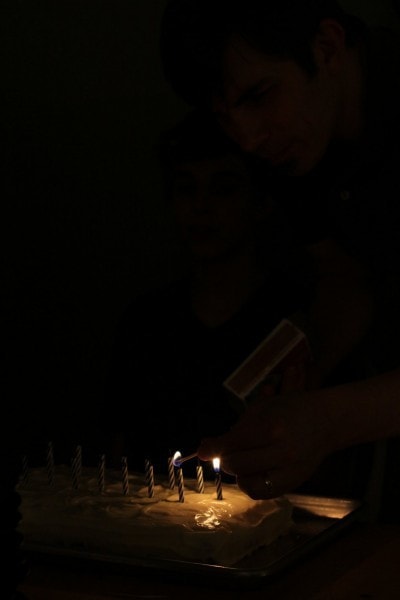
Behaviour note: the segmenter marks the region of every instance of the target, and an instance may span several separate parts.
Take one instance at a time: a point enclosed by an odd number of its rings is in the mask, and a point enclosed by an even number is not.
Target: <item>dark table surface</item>
[[[333,539],[259,585],[247,587],[243,584],[212,583],[201,577],[197,580],[182,574],[181,578],[175,575],[173,579],[146,573],[124,571],[119,573],[109,569],[92,569],[86,564],[72,564],[67,561],[52,562],[31,558],[29,572],[18,588],[29,600],[84,600],[141,599],[156,600],[189,598],[194,600],[202,598],[223,600],[227,598],[253,600],[264,598],[276,598],[280,600],[349,600],[362,599],[387,600],[400,598],[400,524],[361,523],[357,521]]]

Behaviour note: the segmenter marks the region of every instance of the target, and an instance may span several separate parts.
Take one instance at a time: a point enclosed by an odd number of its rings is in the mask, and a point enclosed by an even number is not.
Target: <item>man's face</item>
[[[175,215],[181,238],[194,256],[204,259],[214,259],[234,253],[248,244],[253,236],[253,225],[257,216],[254,206],[253,193],[248,172],[238,158],[228,155],[220,158],[210,158],[184,163],[176,168],[172,193]]]
[[[279,60],[268,56],[251,47],[241,39],[231,40],[225,52],[224,61],[225,82],[223,98],[215,98],[213,107],[218,119],[225,130],[243,149],[265,159],[282,174],[301,176],[307,174],[321,159],[334,135],[338,112],[337,93],[335,81],[320,54],[316,55],[318,73],[312,77],[292,60]]]

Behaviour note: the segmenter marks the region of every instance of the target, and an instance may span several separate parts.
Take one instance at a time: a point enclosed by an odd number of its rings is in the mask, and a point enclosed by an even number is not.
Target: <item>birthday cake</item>
[[[26,547],[48,551],[69,552],[126,560],[135,557],[167,560],[180,560],[231,566],[261,547],[271,543],[291,527],[292,506],[284,497],[272,500],[252,500],[232,484],[223,484],[222,499],[218,499],[214,481],[204,481],[204,493],[198,492],[198,481],[186,479],[178,494],[178,488],[171,489],[167,478],[154,481],[151,492],[143,474],[130,474],[123,487],[120,472],[107,470],[103,484],[100,488],[98,470],[84,467],[79,474],[79,485],[71,483],[71,469],[66,466],[57,466],[50,480],[46,469],[34,468],[20,485],[18,491],[22,499],[20,528]]]

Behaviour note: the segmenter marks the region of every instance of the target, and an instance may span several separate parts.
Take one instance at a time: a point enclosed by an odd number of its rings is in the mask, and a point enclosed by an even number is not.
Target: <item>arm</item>
[[[293,490],[310,477],[325,457],[338,450],[358,444],[400,435],[400,369],[362,381],[326,389],[284,395],[251,405],[230,432],[221,437],[204,441],[198,450],[201,460],[209,460],[215,456],[220,456],[223,470],[237,476],[238,485],[253,498],[277,496]],[[266,478],[273,482],[272,492],[265,485]]]
[[[308,322],[307,326],[314,357],[314,371],[312,379],[312,387],[318,387],[325,379],[356,346],[363,338],[371,324],[373,307],[372,295],[369,289],[366,271],[357,260],[348,254],[332,239],[327,239],[308,246],[308,253],[312,263],[316,280],[315,291],[308,314]]]

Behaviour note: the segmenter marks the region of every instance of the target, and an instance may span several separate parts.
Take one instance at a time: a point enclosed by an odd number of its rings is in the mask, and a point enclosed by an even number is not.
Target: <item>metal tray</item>
[[[86,568],[106,570],[135,574],[148,574],[149,570],[156,576],[172,578],[185,576],[186,581],[195,575],[197,583],[203,576],[207,582],[230,584],[257,585],[269,579],[335,537],[345,528],[358,519],[362,512],[361,503],[357,500],[288,494],[287,497],[293,505],[293,518],[294,524],[290,531],[266,547],[260,549],[230,568],[220,565],[177,560],[155,559],[97,554],[72,551],[62,548],[52,548],[25,544],[24,549],[32,561],[49,561],[64,565],[78,564],[82,566],[83,561]]]

